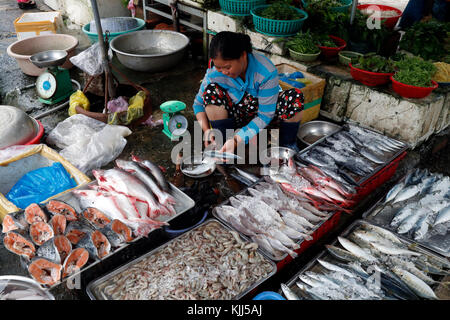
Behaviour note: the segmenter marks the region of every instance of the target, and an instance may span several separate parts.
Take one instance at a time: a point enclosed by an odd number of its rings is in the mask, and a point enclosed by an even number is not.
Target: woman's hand
[[[235,149],[237,146],[242,140],[239,136],[235,136],[231,139],[228,139],[220,150],[220,152],[223,152],[234,153]]]
[[[213,129],[207,129],[204,134],[205,140],[204,142],[205,148],[212,144],[216,144],[215,142],[215,138]]]

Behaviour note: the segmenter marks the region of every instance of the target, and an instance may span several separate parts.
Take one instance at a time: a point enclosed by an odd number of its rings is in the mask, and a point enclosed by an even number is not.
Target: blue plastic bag
[[[280,73],[279,76],[279,80],[280,80],[296,88],[300,89],[305,87],[306,86],[304,83],[296,81],[296,79],[303,78],[304,78],[304,74],[298,71],[290,74],[286,73]]]
[[[22,176],[6,195],[6,198],[20,208],[24,209],[32,203],[39,203],[54,195],[72,188],[76,187],[77,183],[76,182],[59,162],[55,162],[54,164],[48,167],[43,167],[29,172]]]

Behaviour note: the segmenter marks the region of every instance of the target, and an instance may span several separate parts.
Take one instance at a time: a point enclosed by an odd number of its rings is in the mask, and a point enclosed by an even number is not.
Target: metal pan
[[[362,214],[362,218],[363,218],[373,224],[384,228],[396,234],[400,238],[401,238],[417,242],[421,246],[429,250],[446,257],[450,257],[450,233],[443,235],[436,235],[424,240],[416,241],[406,235],[396,233],[396,228],[391,227],[390,223],[397,210],[404,206],[404,202],[400,202],[393,206],[383,204],[385,197],[381,197],[372,207]],[[406,177],[412,170],[410,170],[401,178],[396,183],[400,183],[404,181]],[[419,200],[414,200],[415,196],[412,201],[417,201]]]
[[[298,292],[295,283],[300,280],[297,278],[302,274],[303,274],[307,271],[318,272],[322,272],[326,270],[324,267],[317,262],[318,259],[334,263],[341,261],[335,259],[326,249],[319,253],[319,254],[296,273],[286,284],[289,288],[295,292]],[[363,225],[375,225],[363,220],[357,220],[354,222],[339,235],[342,237],[347,237],[349,234]],[[431,256],[435,259],[442,261],[446,260],[437,255],[433,252],[429,250],[418,247],[416,247],[416,251],[423,254]],[[399,239],[408,245],[414,245],[414,242],[407,239]],[[334,246],[340,247],[337,238],[330,244]],[[439,289],[437,284],[431,287],[435,292]],[[445,277],[440,275],[438,281],[440,281]],[[279,291],[280,295],[282,292],[280,289]]]
[[[109,280],[124,271],[136,264],[160,251],[164,250],[167,246],[177,241],[182,241],[182,237],[191,233],[205,225],[209,224],[214,222],[219,223],[220,226],[227,230],[233,230],[216,219],[208,219],[208,220],[180,236],[169,241],[157,248],[126,264],[118,268],[110,273],[105,275],[100,278],[95,280],[88,284],[87,289],[87,293],[89,297],[93,300],[108,300],[108,298],[98,287],[102,285]],[[243,297],[262,283],[268,279],[275,274],[276,270],[276,265],[261,252],[258,247],[257,251],[263,258],[266,261],[271,265],[272,271],[267,275],[251,285],[242,292],[233,298],[233,300],[237,300]],[[245,241],[247,239],[242,239]]]

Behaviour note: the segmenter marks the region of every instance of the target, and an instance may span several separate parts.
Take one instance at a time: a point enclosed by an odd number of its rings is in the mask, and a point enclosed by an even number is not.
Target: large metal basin
[[[121,35],[111,41],[110,45],[111,49],[115,52],[118,59],[125,67],[137,71],[156,72],[166,70],[180,62],[184,55],[190,39],[181,33],[168,30],[142,30]]]
[[[310,145],[317,141],[325,136],[331,135],[333,133],[340,130],[341,126],[330,122],[325,121],[321,121],[310,121],[300,125],[297,136],[305,145]]]
[[[39,131],[39,125],[36,120],[26,114],[25,112],[18,108],[12,106],[0,105],[0,149],[6,148],[10,146],[26,144],[28,142],[38,135]]]

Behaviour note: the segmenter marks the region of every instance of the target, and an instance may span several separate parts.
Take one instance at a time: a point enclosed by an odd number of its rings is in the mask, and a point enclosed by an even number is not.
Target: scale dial
[[[52,97],[56,92],[57,86],[56,78],[53,74],[48,72],[45,72],[39,76],[36,81],[36,88],[38,93],[40,97],[44,99],[48,99]]]

